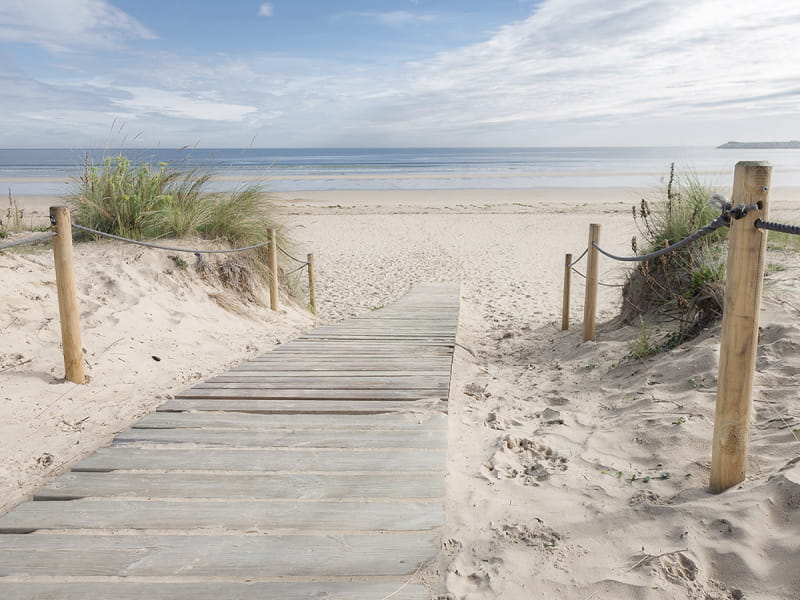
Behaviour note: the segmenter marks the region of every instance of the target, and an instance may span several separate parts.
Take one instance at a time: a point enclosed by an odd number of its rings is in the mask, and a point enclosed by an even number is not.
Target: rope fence
[[[134,239],[124,237],[104,232],[73,223],[72,228],[99,236],[149,248],[174,252],[181,252],[195,254],[214,254],[235,253],[259,248],[270,245],[270,241],[239,248],[210,250],[208,249],[191,249],[161,245]]]
[[[0,244],[0,250],[6,249],[23,245],[31,244],[35,244],[52,238],[56,236],[56,233],[51,231],[39,236],[36,236],[20,240],[17,240]]]
[[[767,247],[767,230],[793,235],[800,235],[800,226],[767,221],[772,167],[766,162],[738,162],[735,168],[731,202],[716,193],[709,201],[720,210],[720,215],[708,224],[675,243],[653,252],[634,256],[618,256],[602,248],[599,242],[600,224],[591,224],[587,249],[573,262],[571,254],[566,254],[564,266],[564,299],[562,317],[562,330],[569,329],[570,276],[573,272],[586,279],[586,299],[584,306],[583,342],[596,340],[595,322],[597,286],[622,287],[599,282],[598,259],[600,255],[619,262],[644,262],[672,253],[723,227],[729,227],[727,272],[721,337],[718,382],[711,456],[710,485],[714,491],[721,492],[743,481],[746,474],[747,448],[758,337],[758,323]],[[587,256],[587,267],[585,276],[573,266]]]
[[[73,231],[77,230],[126,243],[164,251],[192,253],[196,255],[238,253],[268,246],[270,308],[279,310],[278,293],[278,266],[277,253],[279,249],[288,257],[302,265],[298,268],[290,271],[287,276],[302,269],[308,269],[309,293],[309,305],[313,314],[317,312],[315,295],[314,266],[313,254],[308,253],[306,261],[300,261],[278,246],[276,230],[272,228],[268,230],[269,237],[267,241],[239,248],[213,250],[175,247],[137,240],[104,232],[71,222],[70,210],[66,206],[50,207],[50,220],[54,230],[37,236],[0,244],[0,251],[13,247],[53,240],[54,261],[66,379],[74,383],[83,384],[86,380],[83,368],[83,360],[72,242]]]
[[[760,229],[795,235],[800,235],[800,226],[791,225],[764,221],[757,219],[754,223],[755,227]]]
[[[624,287],[624,284],[611,284],[602,282],[598,282],[598,285],[605,287],[616,288],[620,288]],[[587,276],[573,267],[572,271],[583,279],[587,279]]]

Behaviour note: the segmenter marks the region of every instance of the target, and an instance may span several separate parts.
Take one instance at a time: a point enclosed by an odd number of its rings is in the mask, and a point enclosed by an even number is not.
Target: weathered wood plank
[[[374,431],[370,432],[315,429],[247,431],[217,431],[190,429],[131,429],[118,434],[113,443],[114,447],[169,445],[189,444],[196,447],[232,447],[275,448],[279,447],[296,448],[355,448],[359,449],[378,448],[447,448],[446,432],[426,430]]]
[[[0,535],[0,598],[25,597],[54,589],[57,598],[181,598],[225,600],[239,598],[346,598],[427,598],[427,591],[411,584],[401,589],[418,565],[435,555],[438,545],[436,531],[442,525],[446,434],[446,406],[459,306],[457,285],[420,285],[392,306],[351,321],[318,329],[180,394],[152,415],[36,494],[42,502],[27,503],[0,519],[0,530],[36,533]],[[397,585],[375,589],[373,581],[342,583],[342,578],[396,577]],[[295,581],[267,582],[262,579],[287,577]],[[257,579],[244,587],[238,580]],[[26,577],[41,578],[33,582],[18,581]]]
[[[316,414],[381,414],[385,413],[430,410],[447,412],[447,403],[443,400],[434,400],[402,401],[388,400],[370,401],[364,400],[346,401],[324,400],[320,401],[306,400],[291,400],[221,399],[173,399],[160,406],[157,411],[175,412],[186,411],[233,411],[260,414],[291,414],[295,415]]]
[[[264,501],[283,500],[295,502],[315,500],[356,500],[368,498],[398,502],[405,499],[412,500],[440,498],[444,496],[443,465],[434,466],[430,471],[392,470],[392,465],[386,465],[386,472],[342,472],[323,465],[319,472],[273,473],[170,472],[166,473],[139,472],[135,474],[112,472],[108,473],[78,472],[66,473],[34,494],[36,500],[69,500],[79,498],[125,498],[164,499],[195,498],[226,500],[259,500]]]
[[[336,600],[378,600],[391,597],[391,600],[430,600],[431,592],[423,586],[414,584],[407,585],[407,578],[398,578],[394,581],[366,582],[313,581],[303,582],[263,582],[239,581],[222,583],[212,580],[204,582],[182,582],[170,581],[153,583],[149,582],[111,579],[77,582],[71,581],[41,582],[0,580],[0,597],[4,600],[309,600],[313,599]]]
[[[371,390],[348,389],[326,390],[315,390],[269,389],[259,388],[251,389],[245,388],[241,389],[226,387],[235,384],[223,384],[225,387],[194,387],[177,394],[175,399],[200,399],[215,398],[219,399],[228,398],[238,399],[317,400],[386,400],[416,400],[430,398],[446,398],[445,389],[421,390],[399,390],[393,389]]]
[[[192,387],[197,388],[207,388],[216,387],[221,384],[235,384],[237,388],[244,385],[266,387],[273,389],[380,389],[387,388],[407,390],[416,389],[431,389],[438,390],[449,386],[449,373],[423,377],[406,376],[408,377],[377,376],[363,377],[353,376],[348,378],[301,375],[286,377],[280,377],[262,373],[243,376],[239,373],[229,373],[224,375],[213,377],[202,383]],[[224,387],[233,387],[233,385],[227,385]]]
[[[335,379],[365,380],[369,378],[388,378],[392,379],[434,377],[445,378],[449,381],[450,370],[446,369],[419,371],[410,370],[406,371],[376,370],[351,371],[343,370],[321,370],[300,372],[288,370],[277,370],[260,367],[256,370],[245,370],[244,366],[225,373],[217,377],[235,377],[239,378],[256,377],[275,380],[305,377],[312,379],[326,378]],[[215,376],[214,380],[219,379]]]
[[[73,467],[73,471],[109,471],[118,470],[243,471],[263,472],[268,471],[423,471],[444,470],[445,450],[403,450],[399,449],[362,451],[352,450],[282,449],[250,449],[236,450],[216,448],[212,449],[181,448],[169,449],[138,449],[119,447],[107,447],[99,450]]]
[[[160,413],[156,412],[144,417],[134,425],[134,429],[157,429],[202,428],[245,430],[290,429],[294,430],[307,429],[315,429],[355,431],[380,431],[384,430],[401,431],[447,431],[447,416],[440,413],[421,414],[403,413],[390,413],[375,415],[305,415],[300,419],[293,415],[258,415],[224,412],[210,412]]]
[[[379,573],[390,575],[411,575],[420,563],[431,557],[437,546],[435,535],[414,533],[395,533],[390,535],[203,536],[145,535],[21,535],[9,534],[0,536],[0,576],[18,575],[48,575],[69,573],[73,576],[178,576],[190,573],[194,576],[240,577],[254,576],[369,576]]]
[[[453,345],[452,337],[446,340],[436,341],[423,341],[419,339],[410,340],[388,339],[384,337],[371,337],[367,339],[352,339],[352,336],[347,336],[340,339],[332,339],[310,337],[306,338],[299,338],[288,343],[276,346],[271,352],[282,349],[305,346],[340,346],[357,348],[382,347],[386,348],[393,346],[399,351],[417,348],[423,348],[430,351],[436,351]]]
[[[184,530],[210,529],[219,532],[228,531],[273,533],[279,531],[286,533],[331,531],[346,532],[391,531],[422,531],[444,526],[444,508],[441,503],[331,502],[257,502],[249,501],[199,502],[152,500],[93,500],[80,500],[24,503],[0,518],[0,534],[67,529]]]
[[[235,372],[239,370],[259,370],[318,371],[341,370],[364,371],[377,371],[381,370],[396,371],[422,371],[448,369],[452,363],[451,358],[410,360],[391,359],[387,360],[366,358],[362,360],[332,357],[306,360],[301,357],[294,358],[287,360],[283,357],[277,358],[271,357],[262,359],[257,359],[231,369],[230,372]]]

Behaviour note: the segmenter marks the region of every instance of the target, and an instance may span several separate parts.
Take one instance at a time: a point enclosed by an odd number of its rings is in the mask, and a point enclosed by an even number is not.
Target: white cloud
[[[156,35],[134,18],[103,0],[4,0],[0,4],[0,41],[37,44],[51,51],[62,51],[75,48],[96,46],[108,48],[118,45],[120,39],[128,38],[155,39]]]
[[[793,0],[768,0],[768,6],[713,0],[644,0],[623,4],[610,0],[547,0],[526,20],[503,27],[487,41],[440,54],[431,59],[410,65],[408,89],[383,114],[404,114],[404,126],[420,128],[479,127],[500,122],[523,124],[584,121],[601,123],[622,117],[682,118],[691,115],[714,119],[717,112],[741,111],[742,118],[752,118],[754,109],[766,112],[787,111],[800,100],[800,82],[795,79],[800,61],[800,5]]]
[[[355,16],[370,19],[387,26],[396,27],[405,26],[416,23],[425,22],[431,22],[436,20],[436,16],[429,14],[419,14],[406,11],[397,10],[395,11],[382,12],[376,11],[368,11],[349,13]]]
[[[269,3],[263,3],[260,7],[258,13],[259,16],[269,17],[273,16],[274,12],[273,5]]]
[[[719,0],[544,0],[527,19],[501,27],[482,41],[405,65],[383,60],[378,66],[338,63],[334,57],[240,56],[178,56],[161,51],[125,61],[113,51],[94,55],[90,77],[75,56],[75,70],[55,76],[24,77],[18,70],[9,70],[10,83],[0,101],[0,125],[7,140],[11,130],[28,144],[31,131],[46,137],[52,129],[34,115],[52,115],[54,105],[77,111],[57,121],[65,133],[71,121],[75,137],[94,112],[94,130],[122,114],[148,135],[182,144],[194,139],[225,146],[248,142],[255,133],[263,145],[421,145],[662,144],[705,143],[709,137],[788,137],[793,126],[800,130],[800,4],[793,0],[764,0],[760,6]],[[361,18],[397,28],[435,17],[395,11],[341,14],[339,18]],[[53,28],[92,33],[103,19],[58,25],[49,17],[39,31],[52,33]],[[118,20],[119,35],[147,37],[148,31]],[[0,7],[0,40],[9,38],[9,19]],[[23,111],[38,128],[14,129]],[[100,1],[63,0],[82,6],[110,6]]]
[[[221,121],[238,122],[244,120],[248,116],[258,112],[257,107],[225,103],[207,99],[211,94],[207,94],[206,98],[200,97],[192,97],[187,93],[183,93],[144,87],[120,87],[116,89],[129,94],[128,98],[112,100],[114,104],[134,113],[155,114],[166,116],[207,121]]]

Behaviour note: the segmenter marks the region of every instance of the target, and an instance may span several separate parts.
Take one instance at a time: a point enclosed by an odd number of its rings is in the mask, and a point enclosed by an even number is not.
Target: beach
[[[318,317],[304,311],[302,297],[277,311],[236,299],[195,270],[193,256],[183,268],[168,253],[109,242],[79,243],[74,251],[88,385],[64,382],[52,255],[46,247],[0,253],[3,311],[0,318],[0,511],[5,512],[179,391],[315,327],[391,304],[416,282],[461,282],[461,314],[450,395],[447,518],[439,561],[419,577],[460,600],[492,599],[797,598],[800,578],[795,567],[800,520],[800,421],[797,393],[800,370],[800,293],[796,289],[800,260],[797,253],[771,249],[762,311],[748,478],[719,496],[708,489],[719,342],[719,325],[669,352],[645,359],[625,359],[639,328],[605,328],[621,307],[620,288],[600,287],[598,341],[580,343],[584,283],[574,275],[570,331],[560,329],[564,254],[579,256],[586,247],[589,223],[602,224],[601,245],[612,253],[628,255],[637,230],[630,211],[650,189],[629,187],[592,188],[283,191],[273,197],[298,254],[315,253]],[[771,197],[773,217],[800,223],[800,188],[776,188]],[[48,206],[63,202],[50,196],[20,196],[17,201],[34,224],[46,223]],[[627,267],[603,260],[600,279],[611,286],[623,283]],[[302,291],[304,273],[292,275]]]

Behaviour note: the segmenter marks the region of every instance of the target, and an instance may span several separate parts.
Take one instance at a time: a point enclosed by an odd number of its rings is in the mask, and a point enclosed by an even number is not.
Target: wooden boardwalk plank
[[[146,416],[134,425],[134,429],[171,429],[192,428],[245,430],[249,429],[262,430],[289,429],[293,430],[310,429],[357,431],[389,430],[434,431],[447,431],[447,416],[439,413],[415,414],[398,412],[375,415],[308,415],[299,420],[293,415],[273,415],[267,416],[225,412],[215,412],[160,413],[156,412]]]
[[[447,399],[447,390],[441,389],[433,389],[426,393],[426,390],[399,390],[393,389],[371,390],[350,389],[334,390],[295,390],[247,388],[241,389],[225,387],[217,388],[194,387],[175,396],[179,399],[187,399],[226,398],[243,399],[314,400],[403,400],[415,400],[428,398]],[[222,384],[227,386],[236,384]]]
[[[197,447],[278,448],[355,448],[359,449],[376,448],[447,448],[447,438],[441,431],[424,430],[420,431],[406,430],[361,432],[336,430],[330,431],[317,429],[249,431],[212,431],[192,429],[159,430],[147,429],[133,429],[122,432],[114,441],[111,447],[126,447],[130,446],[142,448],[157,445],[191,445]]]
[[[206,535],[199,538],[194,535],[125,535],[11,534],[0,535],[0,577],[16,575],[51,575],[54,571],[69,573],[73,576],[176,576],[181,575],[226,577],[271,576],[372,576],[378,573],[389,575],[412,575],[420,563],[431,558],[431,549],[436,543],[433,534],[413,532],[389,535],[300,535],[282,536],[260,535]]]
[[[339,531],[359,532],[378,531],[414,531],[429,530],[444,525],[444,509],[441,503],[329,502],[296,502],[271,503],[247,501],[202,502],[151,500],[73,500],[56,502],[28,502],[0,518],[0,533],[27,533],[39,530],[87,530],[92,529],[137,530],[181,530],[202,529],[222,531],[259,532],[291,531],[298,532]]]
[[[305,389],[312,390],[359,389],[380,390],[388,387],[400,390],[447,390],[449,386],[449,377],[445,375],[425,377],[352,377],[348,378],[300,376],[294,377],[249,376],[235,375],[230,373],[225,375],[211,378],[204,383],[193,387],[198,388],[208,388],[222,386],[233,388],[248,385],[253,385],[275,389]]]
[[[402,450],[398,449],[361,451],[353,450],[284,449],[247,449],[237,450],[216,448],[212,449],[192,448],[176,449],[145,449],[118,447],[102,448],[73,467],[74,472],[88,471],[99,472],[119,470],[236,471],[253,471],[257,472],[282,471],[438,471],[444,470],[445,450]]]
[[[366,582],[315,581],[301,582],[220,582],[212,580],[204,582],[192,582],[160,581],[155,583],[138,581],[110,579],[97,581],[15,582],[0,579],[0,597],[4,600],[309,600],[313,599],[336,600],[378,600],[389,597],[393,600],[430,600],[432,594],[426,587],[414,584],[408,585],[407,578],[398,578],[394,581]]]
[[[293,414],[297,415],[314,414],[380,414],[397,411],[412,411],[435,410],[446,412],[447,404],[444,400],[428,401],[398,401],[390,400],[368,401],[364,400],[346,401],[281,400],[231,399],[173,399],[158,407],[159,411],[175,412],[190,411],[233,411],[260,414]]]
[[[333,370],[318,370],[314,372],[302,372],[287,370],[280,371],[272,369],[261,368],[257,370],[233,369],[227,373],[213,378],[208,381],[220,381],[226,378],[238,378],[257,377],[262,378],[266,381],[300,378],[339,380],[345,379],[354,380],[373,380],[377,378],[395,380],[401,385],[405,379],[415,379],[428,377],[435,378],[448,378],[442,374],[442,370],[412,371],[398,371],[384,370],[354,371],[331,369]]]
[[[126,472],[73,472],[64,475],[35,494],[36,500],[63,500],[83,498],[216,499],[278,500],[297,501],[379,499],[389,501],[432,499],[443,497],[445,488],[441,469],[425,472],[388,470],[384,472],[348,473],[337,472],[252,473],[207,472],[203,473],[181,472],[144,472],[133,474]]]

